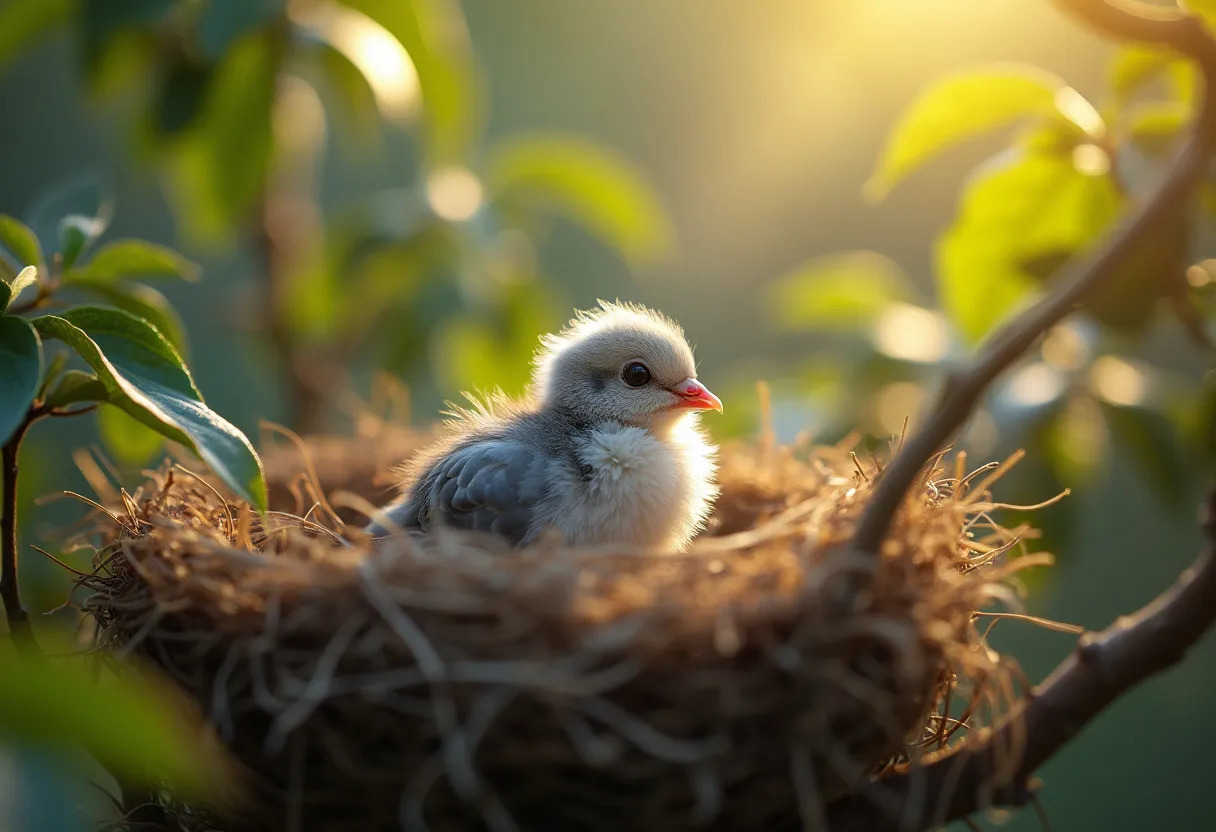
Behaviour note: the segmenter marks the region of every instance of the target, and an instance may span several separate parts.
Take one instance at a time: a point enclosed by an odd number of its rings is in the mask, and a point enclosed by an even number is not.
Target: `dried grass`
[[[975,611],[1011,596],[1001,555],[1031,534],[992,523],[987,467],[966,477],[962,458],[930,472],[902,509],[877,560],[849,551],[847,540],[878,472],[841,447],[774,448],[771,443],[725,449],[721,475],[723,490],[712,529],[685,555],[654,556],[616,550],[571,552],[549,544],[514,552],[495,540],[463,534],[392,538],[375,551],[331,513],[324,498],[336,488],[375,500],[374,470],[385,470],[419,439],[398,431],[393,441],[308,443],[318,476],[267,453],[275,493],[295,510],[260,518],[181,468],[164,468],[112,512],[86,608],[96,621],[101,645],[147,657],[197,700],[247,775],[247,800],[223,821],[228,827],[276,830],[554,830],[822,828],[822,807],[836,795],[863,790],[882,801],[881,773],[947,743],[959,728],[987,724],[1013,695],[1014,668],[985,645]]]

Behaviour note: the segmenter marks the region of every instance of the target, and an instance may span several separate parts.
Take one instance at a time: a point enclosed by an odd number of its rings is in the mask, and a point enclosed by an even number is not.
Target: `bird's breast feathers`
[[[574,444],[579,469],[553,472],[566,481],[549,520],[570,544],[614,543],[681,551],[704,524],[717,490],[714,484],[715,452],[691,420],[662,441],[644,428],[614,424],[591,429]]]

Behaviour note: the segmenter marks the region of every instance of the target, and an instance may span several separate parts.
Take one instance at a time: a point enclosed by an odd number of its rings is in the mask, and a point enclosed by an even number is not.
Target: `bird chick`
[[[427,530],[441,525],[500,534],[516,545],[525,545],[555,531],[567,546],[614,544],[670,551],[683,550],[704,524],[716,495],[716,449],[704,436],[696,418],[703,410],[722,410],[722,402],[697,380],[693,353],[677,323],[659,313],[638,305],[601,302],[598,309],[579,313],[561,333],[543,337],[534,364],[530,397],[518,403],[497,395],[484,403],[470,397],[472,408],[456,408],[447,434],[405,469],[402,498],[384,509],[384,516],[365,530],[378,537],[393,528]]]

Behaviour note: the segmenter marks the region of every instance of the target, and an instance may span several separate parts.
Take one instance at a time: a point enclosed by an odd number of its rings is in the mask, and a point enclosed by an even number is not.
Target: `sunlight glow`
[[[414,65],[407,51],[389,31],[362,13],[336,4],[316,5],[299,8],[294,3],[291,16],[330,44],[355,65],[368,82],[381,112],[389,119],[405,121],[417,111],[420,94],[419,79]]]
[[[1148,398],[1151,382],[1148,373],[1125,360],[1109,355],[1098,358],[1090,370],[1090,383],[1095,393],[1110,403],[1125,406],[1131,406],[1143,403]]]
[[[1072,161],[1074,166],[1080,173],[1091,176],[1099,176],[1108,173],[1111,167],[1111,160],[1107,151],[1095,143],[1081,143],[1072,149]]]
[[[427,198],[433,211],[440,217],[452,222],[468,220],[476,214],[483,202],[483,188],[476,176],[466,168],[453,166],[437,170],[428,177],[426,185]]]
[[[279,83],[272,116],[272,121],[277,149],[286,156],[313,160],[324,146],[326,131],[326,117],[323,103],[314,88],[304,80],[293,76],[284,76]]]
[[[1216,282],[1216,260],[1206,260],[1189,267],[1186,272],[1186,280],[1191,287],[1197,289],[1201,289]]]
[[[1091,136],[1098,137],[1105,135],[1106,131],[1105,123],[1100,114],[1088,100],[1072,87],[1063,87],[1058,92],[1055,99],[1056,108],[1067,118]]]
[[[949,327],[943,316],[935,311],[907,304],[892,304],[875,322],[871,335],[875,348],[893,358],[914,362],[929,363],[938,361],[948,353],[950,337]]]
[[[1075,327],[1069,324],[1062,324],[1052,329],[1042,343],[1041,354],[1044,361],[1052,368],[1066,372],[1076,371],[1085,365],[1089,358],[1089,349],[1084,339]]]
[[[1065,389],[1065,378],[1061,373],[1042,362],[1035,362],[1012,372],[1004,393],[1013,404],[1023,407],[1034,407],[1049,403],[1059,397]]]

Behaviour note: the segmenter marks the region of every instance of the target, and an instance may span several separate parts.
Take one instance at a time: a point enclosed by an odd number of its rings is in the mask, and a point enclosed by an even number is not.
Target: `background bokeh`
[[[333,85],[280,84],[278,179],[293,252],[279,279],[317,281],[315,293],[286,303],[309,366],[342,365],[317,383],[329,406],[308,428],[349,431],[350,396],[370,398],[374,372],[386,369],[410,386],[413,420],[425,423],[464,388],[495,383],[518,389],[533,338],[601,297],[653,304],[681,321],[696,346],[700,375],[727,403],[718,434],[745,436],[757,429],[756,379],[772,385],[776,428],[785,439],[806,428],[831,441],[855,426],[878,438],[896,432],[947,361],[970,348],[943,315],[904,317],[885,349],[879,323],[852,333],[785,324],[773,288],[807,261],[845,251],[873,250],[899,264],[917,308],[936,306],[934,241],[953,220],[968,170],[1002,146],[1007,136],[974,140],[921,168],[878,204],[861,193],[892,127],[917,92],[943,73],[980,62],[1017,61],[1041,66],[1096,102],[1108,95],[1115,47],[1085,31],[1046,0],[778,0],[761,4],[682,1],[463,0],[485,131],[463,163],[476,172],[511,138],[538,133],[579,137],[628,167],[666,218],[659,231],[580,219],[578,210],[496,226],[482,214],[453,222],[468,239],[442,241],[457,253],[424,280],[405,228],[427,188],[434,211],[485,183],[420,174],[429,152],[410,88],[379,90],[380,124],[369,132]],[[978,457],[997,458],[1026,445],[1031,457],[1008,486],[1019,499],[1038,500],[1069,484],[1075,493],[1041,515],[1060,565],[1028,579],[1029,612],[1096,628],[1141,605],[1171,582],[1201,544],[1194,511],[1213,468],[1203,449],[1211,436],[1209,360],[1166,318],[1133,336],[1082,326],[1060,338],[1080,356],[1118,352],[1105,378],[1115,404],[1133,386],[1135,406],[1164,413],[1161,420],[1124,434],[1076,407],[1050,422],[1054,397],[1033,372],[979,419],[965,442]],[[78,32],[61,26],[0,66],[0,213],[24,216],[51,189],[83,173],[110,181],[116,208],[108,237],[134,236],[172,245],[203,266],[202,281],[161,286],[185,322],[194,377],[211,406],[255,438],[262,419],[300,425],[300,412],[284,379],[282,340],[264,330],[265,219],[205,228],[142,122],[147,72],[116,73],[107,96],[93,90]],[[1058,830],[1216,829],[1209,756],[1216,735],[1216,641],[1209,636],[1185,665],[1147,683],[1104,713],[1083,736],[1043,770],[1043,805]],[[22,518],[26,542],[53,540],[54,529],[82,515],[81,505],[36,497],[86,487],[70,451],[100,441],[92,418],[40,424],[23,447]],[[1041,678],[1072,646],[1071,637],[1007,621],[997,628],[995,644],[1016,654],[1032,679]],[[327,278],[309,270],[336,257],[345,218],[369,213],[397,237],[355,266],[340,259]],[[37,612],[57,606],[68,584],[60,570],[26,558],[27,603]],[[336,295],[362,341],[348,353],[330,349],[336,323],[310,307]],[[31,782],[51,762],[26,754],[0,766],[0,786]],[[1030,811],[979,820],[1013,829],[1039,828]],[[1200,257],[1215,253],[1210,214],[1192,242]],[[485,267],[489,283],[469,285],[461,275]]]

